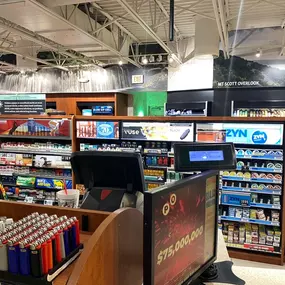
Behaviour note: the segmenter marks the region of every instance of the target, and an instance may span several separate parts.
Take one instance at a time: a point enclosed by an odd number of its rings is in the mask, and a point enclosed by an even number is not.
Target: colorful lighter
[[[0,270],[3,271],[8,271],[8,264],[7,247],[7,242],[5,235],[0,241]]]
[[[25,239],[24,241],[19,243],[19,268],[20,274],[25,275],[30,275],[30,252],[29,245]]]
[[[36,242],[30,246],[30,250],[31,254],[30,256],[31,272],[32,276],[37,277],[42,277],[43,275],[42,255],[42,250],[40,242]]]
[[[19,245],[17,242],[17,237],[10,240],[8,242],[8,270],[10,273],[17,274],[19,273]]]
[[[60,230],[59,233],[60,238],[61,254],[62,259],[65,259],[66,257],[65,250],[64,235],[62,230]]]
[[[64,223],[62,227],[64,240],[65,252],[65,256],[67,257],[70,253],[69,238],[69,232],[68,227],[66,223]]]
[[[76,246],[78,247],[80,243],[80,231],[79,222],[77,218],[75,217],[74,217],[76,228]]]
[[[48,272],[48,252],[47,243],[48,242],[44,241],[42,243],[42,257],[43,273],[45,276]]]
[[[56,252],[56,263],[58,263],[62,261],[61,247],[60,234],[57,229],[54,229],[53,232],[55,236]]]

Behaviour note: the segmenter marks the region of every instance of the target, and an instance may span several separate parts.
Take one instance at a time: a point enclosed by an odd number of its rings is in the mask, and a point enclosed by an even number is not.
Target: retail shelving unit
[[[175,141],[181,141],[180,137],[187,134],[183,141],[199,141],[234,142],[237,152],[238,165],[236,171],[221,173],[220,194],[221,205],[220,210],[220,224],[223,228],[229,252],[232,257],[276,264],[282,264],[284,259],[284,241],[282,237],[284,230],[284,213],[283,209],[284,199],[283,191],[284,187],[283,179],[284,175],[283,160],[284,143],[283,121],[277,118],[261,118],[255,119],[241,118],[199,117],[195,118],[183,117],[88,117],[76,116],[77,132],[77,138],[73,150],[107,150],[138,151],[142,153],[145,171],[145,179],[149,190],[169,182],[180,179],[194,173],[174,173],[172,145]],[[103,126],[106,136],[96,135],[101,132],[96,126]],[[93,122],[93,126],[87,130],[88,122]],[[206,126],[201,133],[201,125]],[[213,124],[218,127],[213,129]]]
[[[55,116],[51,117],[39,116],[30,117],[24,116],[0,116],[0,169],[1,181],[3,185],[7,196],[9,200],[21,201],[25,201],[29,203],[39,203],[51,205],[56,204],[56,192],[65,188],[72,189],[72,175],[70,161],[69,163],[72,147],[72,117],[61,117]]]

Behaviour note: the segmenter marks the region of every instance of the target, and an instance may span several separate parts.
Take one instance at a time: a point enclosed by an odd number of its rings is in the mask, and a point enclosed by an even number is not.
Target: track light
[[[174,61],[172,53],[171,55],[168,55],[168,61],[169,63],[173,63]]]
[[[143,56],[142,58],[142,62],[144,65],[148,64],[148,60],[146,56]]]
[[[162,62],[162,55],[158,55],[157,60],[157,62]]]
[[[262,50],[258,50],[255,56],[258,58],[260,58],[262,54]]]
[[[155,59],[153,55],[150,55],[149,60],[150,64],[151,63],[155,62]]]

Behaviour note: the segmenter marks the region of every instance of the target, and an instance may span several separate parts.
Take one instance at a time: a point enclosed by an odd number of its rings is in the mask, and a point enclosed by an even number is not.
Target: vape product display
[[[65,266],[68,262],[80,248],[79,222],[76,217],[68,218],[65,216],[59,218],[55,215],[49,216],[45,214],[34,213],[6,227],[0,231],[0,271],[3,271],[18,275],[30,276],[32,278],[43,278],[50,274],[54,274],[61,266]],[[54,279],[53,276],[48,278]]]
[[[251,109],[253,108],[249,109],[244,108],[240,109],[235,109],[233,113],[233,116],[236,117],[284,117],[285,115],[285,109],[281,108],[274,108],[270,109],[266,108],[262,108],[258,109],[259,108]]]
[[[31,119],[16,120],[11,121],[6,119],[0,128],[7,128],[10,134],[4,133],[0,144],[0,182],[5,194],[5,198],[14,201],[24,201],[29,203],[56,204],[56,192],[63,189],[65,184],[67,189],[72,189],[72,174],[70,161],[71,149],[71,120],[65,119],[60,120],[46,119],[35,120]]]

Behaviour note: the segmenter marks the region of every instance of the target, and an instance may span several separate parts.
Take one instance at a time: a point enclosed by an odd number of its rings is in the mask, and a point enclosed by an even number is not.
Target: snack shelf
[[[256,167],[251,167],[247,168],[237,167],[236,170],[241,171],[247,171],[264,172],[268,172],[281,173],[284,171],[281,169],[270,168]]]
[[[258,244],[243,243],[245,244],[230,243],[226,242],[226,246],[232,248],[242,249],[246,250],[255,251],[260,251],[268,253],[279,254],[281,254],[281,252],[277,252],[275,251],[273,246]]]
[[[235,207],[252,208],[258,208],[271,209],[280,210],[281,208],[281,206],[279,205],[268,204],[260,203],[251,203],[248,205],[233,204],[227,203],[223,203],[223,202],[219,205],[231,206]]]
[[[247,218],[242,218],[226,216],[219,216],[219,219],[222,221],[231,221],[235,222],[248,223],[264,225],[271,226],[280,226],[280,222],[275,222],[262,220]]]
[[[70,156],[71,156],[71,152],[58,152],[46,150],[39,150],[41,151],[33,150],[28,150],[10,149],[2,149],[1,147],[0,152],[1,153],[13,153],[30,154],[36,154],[53,155]]]
[[[272,160],[283,161],[283,156],[266,155],[236,155],[236,158],[239,159],[248,159],[265,160]]]
[[[251,193],[263,194],[276,195],[281,195],[282,191],[280,190],[273,190],[266,188],[260,189],[250,188],[234,187],[226,186],[222,186],[219,190],[228,191],[242,192]]]
[[[255,178],[246,178],[242,177],[228,176],[222,176],[222,180],[240,181],[248,182],[252,182],[267,183],[282,184],[282,180],[272,179]]]

